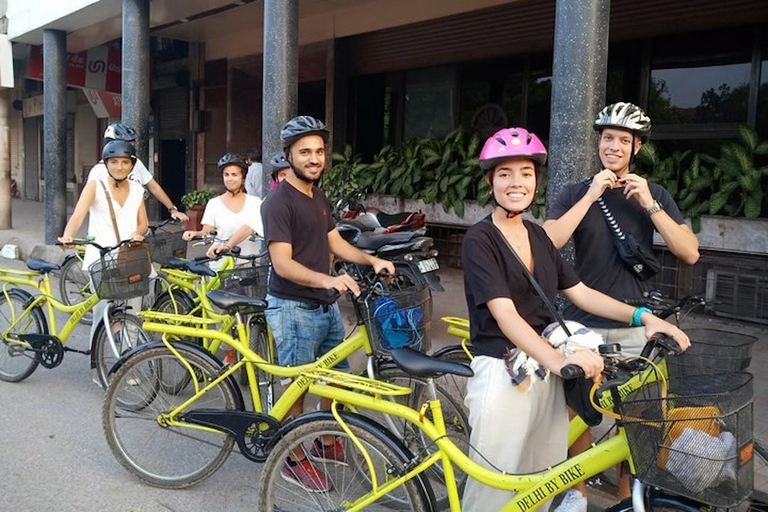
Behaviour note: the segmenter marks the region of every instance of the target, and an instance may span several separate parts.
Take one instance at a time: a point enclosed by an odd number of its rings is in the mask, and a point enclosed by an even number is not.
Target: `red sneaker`
[[[309,457],[316,462],[320,462],[343,465],[347,465],[345,453],[341,443],[338,439],[335,439],[332,445],[328,446],[323,444],[320,438],[316,438],[309,452]]]
[[[284,480],[295,484],[307,491],[312,492],[327,492],[334,488],[330,478],[317,468],[314,465],[310,460],[306,459],[298,462],[293,465],[289,464],[289,459],[286,459],[281,470],[281,475]]]

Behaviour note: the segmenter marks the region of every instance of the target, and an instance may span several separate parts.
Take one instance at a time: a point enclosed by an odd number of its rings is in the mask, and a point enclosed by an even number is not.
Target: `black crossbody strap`
[[[624,233],[620,227],[617,221],[601,197],[597,201],[597,202],[606,221],[609,227],[614,235],[619,240],[624,240],[626,237]]]
[[[489,223],[497,232],[500,237],[504,242],[516,260],[525,271],[526,276],[534,289],[561,327],[569,338],[572,334],[565,323],[562,317],[555,308],[542,289],[532,274],[528,269],[507,239],[503,232],[495,225],[490,217],[486,217],[485,221]]]

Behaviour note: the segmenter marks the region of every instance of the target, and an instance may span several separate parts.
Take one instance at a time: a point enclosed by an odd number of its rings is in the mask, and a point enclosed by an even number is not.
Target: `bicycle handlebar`
[[[84,238],[74,238],[71,243],[65,244],[57,241],[54,245],[63,246],[86,245],[91,245],[97,248],[102,255],[119,248],[124,245],[128,245],[134,243],[141,243],[144,241],[129,239],[121,240],[116,246],[103,246],[95,242],[92,237],[88,237]]]
[[[168,218],[160,223],[153,225],[152,224],[148,225],[148,232],[154,234],[157,230],[170,223],[179,223],[180,221],[181,220],[171,217]]]
[[[658,356],[662,357],[667,354],[678,354],[681,352],[678,344],[674,338],[662,333],[655,333],[646,343],[641,354],[641,358],[648,359],[656,348]],[[578,365],[569,364],[562,367],[560,371],[563,380],[573,380],[584,376],[584,370]],[[605,363],[605,367],[604,374],[610,373],[616,362],[615,354],[604,355]],[[640,369],[646,365],[637,365],[637,369]]]

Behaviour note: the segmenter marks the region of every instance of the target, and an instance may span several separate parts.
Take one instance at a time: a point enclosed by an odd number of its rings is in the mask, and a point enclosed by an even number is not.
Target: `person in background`
[[[247,173],[245,185],[247,194],[261,198],[262,198],[263,168],[261,162],[261,152],[257,149],[253,149],[246,154]]]
[[[134,167],[129,176],[128,179],[141,185],[152,193],[168,210],[171,216],[179,221],[185,222],[188,220],[188,216],[177,208],[169,197],[153,177],[144,164],[137,158]],[[108,126],[105,131],[104,136],[104,144],[114,140],[126,141],[130,143],[135,147],[138,134],[132,127],[123,124],[117,123]],[[94,166],[89,172],[88,177],[88,182],[95,180],[107,180],[107,168],[102,160]]]

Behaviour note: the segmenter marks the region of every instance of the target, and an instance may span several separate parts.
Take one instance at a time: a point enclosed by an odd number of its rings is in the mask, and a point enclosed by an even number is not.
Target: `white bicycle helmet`
[[[597,118],[594,123],[594,129],[599,131],[605,128],[617,128],[627,130],[639,136],[644,141],[648,139],[651,129],[651,121],[644,111],[632,103],[623,102],[619,102],[607,106],[599,113]]]

